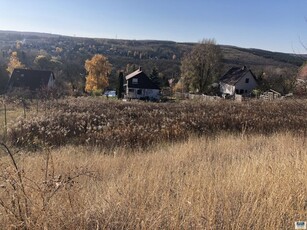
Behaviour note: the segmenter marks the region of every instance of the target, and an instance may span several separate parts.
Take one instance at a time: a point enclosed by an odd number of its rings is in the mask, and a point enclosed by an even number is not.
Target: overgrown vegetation
[[[8,109],[9,130],[7,144],[0,144],[0,219],[1,227],[7,229],[179,229],[292,229],[294,221],[305,219],[306,214],[307,184],[306,177],[307,159],[306,136],[307,124],[306,119],[307,105],[306,101],[286,100],[270,102],[251,101],[240,103],[225,101],[162,103],[121,102],[114,100],[104,100],[100,97],[92,98],[88,97],[44,101],[37,105],[29,103],[25,111],[21,104],[6,101]],[[22,117],[15,119],[18,113]]]
[[[51,224],[54,228],[56,224],[52,218],[54,214],[52,208],[50,208],[54,203],[54,199],[59,199],[58,193],[65,196],[67,199],[66,201],[62,200],[62,205],[67,204],[72,205],[73,194],[76,190],[76,185],[78,178],[83,176],[94,177],[94,174],[86,168],[78,169],[78,168],[69,170],[67,173],[55,174],[53,160],[48,150],[44,150],[46,151],[45,159],[36,159],[39,167],[34,169],[35,179],[27,174],[30,172],[24,170],[25,165],[20,166],[17,163],[18,156],[14,155],[6,145],[0,142],[0,148],[3,154],[7,154],[8,158],[2,155],[0,167],[1,167],[0,180],[0,208],[1,212],[0,221],[2,227],[8,229],[27,229],[40,228],[49,229]],[[58,225],[57,228],[62,227],[64,225]]]
[[[10,163],[10,158],[1,156],[0,199],[0,221],[2,229],[182,229],[292,229],[296,220],[305,220],[307,190],[306,171],[307,153],[306,138],[285,133],[269,135],[220,135],[215,137],[190,139],[186,142],[178,144],[158,147],[149,151],[130,151],[126,149],[118,149],[110,155],[108,151],[93,149],[89,152],[87,147],[75,147],[69,146],[33,155],[23,151],[14,155],[18,170]],[[23,215],[27,209],[27,215],[23,219],[19,219],[18,203]],[[25,192],[21,190],[18,172],[20,173]]]
[[[271,134],[277,132],[289,131],[305,135],[307,128],[306,116],[307,110],[307,105],[305,101],[288,100],[271,102],[252,101],[245,103],[240,103],[225,101],[204,102],[174,103],[157,104],[136,102],[132,103],[103,100],[99,98],[77,98],[57,101],[53,103],[49,102],[48,109],[43,114],[25,118],[20,118],[9,126],[8,138],[11,143],[17,146],[37,147],[41,145],[58,146],[69,144],[82,145],[98,145],[108,149],[119,147],[135,148],[146,147],[162,142],[168,142],[184,140],[192,135],[205,136],[211,136],[222,132],[233,133],[242,133]]]

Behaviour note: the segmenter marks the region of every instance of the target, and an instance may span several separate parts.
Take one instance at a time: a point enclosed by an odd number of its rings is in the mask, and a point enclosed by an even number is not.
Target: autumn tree
[[[219,47],[214,40],[210,39],[208,40],[204,40],[195,46],[193,48],[191,52],[184,56],[181,65],[181,81],[184,85],[184,87],[195,92],[204,93],[208,93],[210,90],[210,85],[215,82],[218,78],[220,74],[222,57],[221,51]]]
[[[37,69],[44,70],[53,70],[60,68],[62,64],[62,62],[55,57],[53,57],[49,55],[39,54],[39,56],[38,54],[34,60],[34,65]]]
[[[39,69],[44,70],[50,69],[51,64],[50,61],[50,57],[45,55],[37,55],[35,59],[34,58],[34,62],[35,68]]]
[[[9,73],[11,75],[14,69],[17,68],[25,68],[25,65],[21,63],[18,57],[17,52],[12,52],[11,57],[10,55],[10,60],[8,64],[7,70]]]
[[[173,88],[173,91],[176,92],[180,92],[180,93],[184,91],[184,87],[182,81],[182,79],[180,79],[175,85]]]
[[[85,64],[85,68],[87,72],[86,81],[85,91],[88,92],[94,92],[98,90],[103,90],[109,85],[109,81],[108,78],[112,67],[106,57],[100,54],[96,54],[90,60],[86,60]]]
[[[296,87],[296,93],[303,95],[307,95],[307,62],[300,67],[300,68],[298,72],[298,79]]]
[[[307,80],[307,62],[306,62],[299,68],[298,75],[299,79]]]
[[[273,89],[283,94],[293,93],[294,92],[297,81],[297,70],[294,68],[278,68],[266,67],[264,72],[259,80],[261,84],[260,87],[262,91],[270,89]]]

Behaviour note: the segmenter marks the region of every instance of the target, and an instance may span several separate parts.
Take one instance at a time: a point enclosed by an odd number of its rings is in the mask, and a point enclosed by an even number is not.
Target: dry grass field
[[[151,150],[130,152],[124,149],[118,149],[111,154],[100,149],[70,146],[38,153],[19,152],[15,157],[22,184],[8,157],[1,157],[0,212],[0,222],[3,229],[18,229],[26,226],[27,229],[290,229],[294,228],[294,221],[305,220],[307,212],[307,146],[306,138],[285,133],[266,136],[260,134],[247,136],[225,134],[209,138],[192,138],[182,143],[158,146]]]
[[[28,110],[26,119],[16,117],[22,115],[22,107],[12,107],[8,135],[4,140],[9,149],[2,145],[0,151],[0,229],[294,229],[294,221],[307,220],[307,158],[306,115],[307,109],[305,101],[258,102],[236,103],[227,102],[158,104],[146,103],[120,103],[112,101],[101,101],[89,98],[58,101],[47,108],[42,106],[38,113],[33,109]]]
[[[121,147],[128,148],[146,148],[164,142],[182,141],[194,135],[201,136],[212,136],[224,132],[230,133],[269,134],[289,131],[305,135],[307,130],[306,116],[307,112],[307,103],[303,100],[285,100],[272,102],[254,101],[242,103],[227,101],[213,101],[205,102],[191,101],[184,103],[163,103],[119,102],[115,100],[103,100],[99,98],[72,98],[51,102],[47,106],[41,105],[38,114],[35,109],[29,110],[26,119],[21,117],[9,124],[8,140],[16,146],[36,149],[42,145],[53,146],[64,146],[68,144],[99,146],[110,149]]]

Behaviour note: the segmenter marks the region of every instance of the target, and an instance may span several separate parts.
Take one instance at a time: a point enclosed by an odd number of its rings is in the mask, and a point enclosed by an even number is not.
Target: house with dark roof
[[[140,99],[155,100],[159,100],[160,98],[160,88],[142,71],[141,66],[139,69],[133,72],[125,77],[126,82],[125,87],[126,85],[126,98],[131,99]]]
[[[16,88],[28,90],[32,91],[32,92],[43,89],[49,89],[53,87],[54,87],[55,79],[54,73],[51,71],[38,70],[24,69],[14,69],[14,70],[9,80],[8,85],[8,90],[12,90]]]
[[[255,89],[258,85],[256,78],[252,71],[245,66],[241,67],[234,67],[230,69],[227,73],[220,78],[220,83],[219,81],[220,88],[220,92],[224,95],[230,95],[232,96],[236,94],[245,95],[250,95],[250,94],[254,88]]]

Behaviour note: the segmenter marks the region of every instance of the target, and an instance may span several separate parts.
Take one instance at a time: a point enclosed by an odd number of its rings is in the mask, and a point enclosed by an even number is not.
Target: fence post
[[[39,108],[39,99],[37,99],[36,102],[36,111],[38,114]]]
[[[26,103],[24,99],[22,99],[22,103],[24,112],[24,118],[26,118]]]
[[[4,137],[8,136],[7,135],[7,111],[5,101],[4,103]]]

